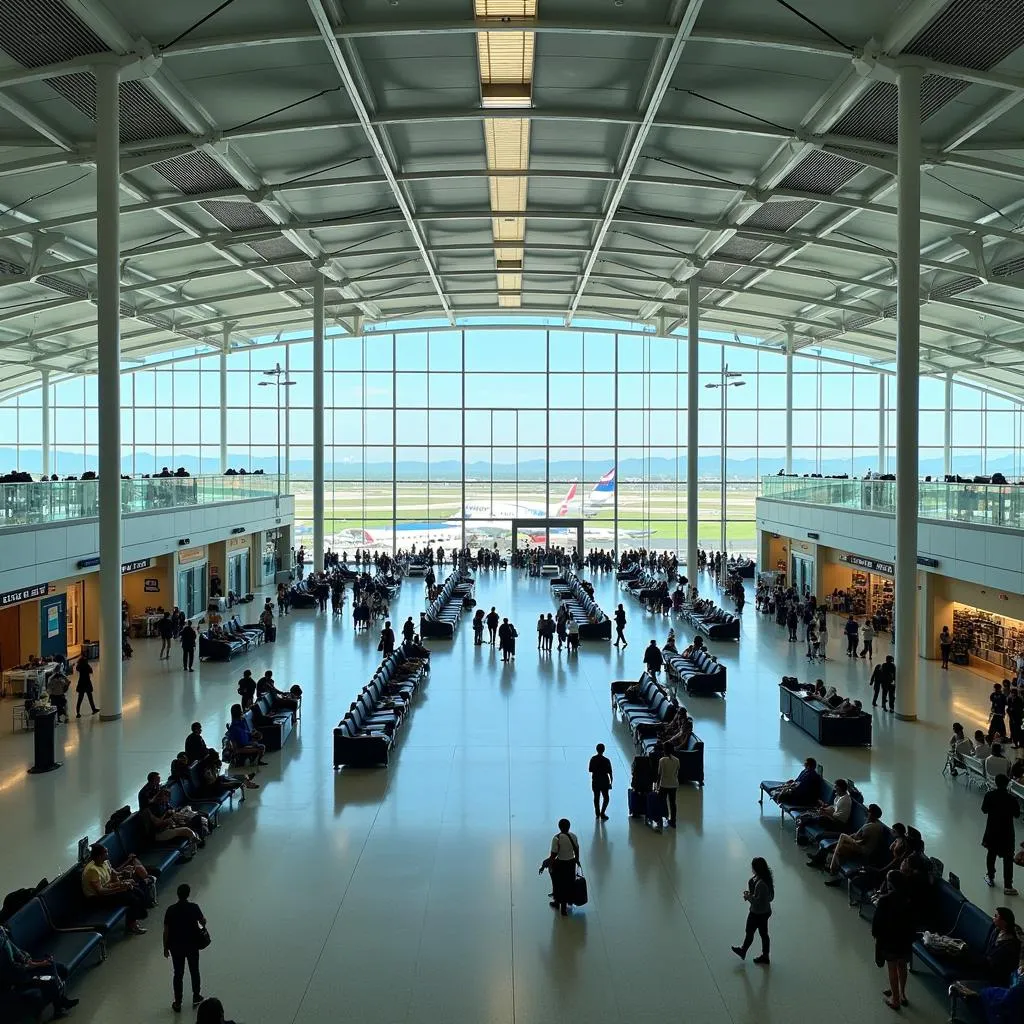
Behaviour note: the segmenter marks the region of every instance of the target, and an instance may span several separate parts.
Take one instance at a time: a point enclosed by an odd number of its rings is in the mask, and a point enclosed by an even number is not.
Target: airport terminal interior
[[[1024,1022],[1024,906],[1012,878],[1023,871],[1024,665],[1024,14],[1017,0],[189,0],[3,0],[0,16],[0,1021],[297,1024],[343,1019],[391,1024],[592,1024],[937,1021]],[[195,919],[163,925],[183,882],[208,925],[199,983],[171,981],[200,941]]]

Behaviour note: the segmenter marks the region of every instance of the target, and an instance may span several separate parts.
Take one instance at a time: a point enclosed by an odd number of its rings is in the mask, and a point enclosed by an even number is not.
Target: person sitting
[[[198,721],[191,724],[190,734],[186,737],[185,744],[185,751],[189,763],[200,762],[204,759],[209,748],[202,736],[202,725]]]
[[[831,878],[826,881],[826,885],[836,886],[842,883],[839,873],[843,859],[858,859],[868,866],[874,861],[880,850],[884,834],[884,827],[881,823],[882,809],[876,804],[872,803],[866,808],[867,820],[855,833],[840,835],[833,848],[828,867]]]
[[[839,706],[837,710],[837,714],[842,717],[856,717],[862,713],[862,702],[859,700],[853,700],[845,699]]]
[[[997,775],[1003,774],[1009,776],[1011,767],[1009,760],[1003,754],[1003,749],[1001,743],[993,743],[990,755],[984,761],[984,765],[986,776],[990,779],[995,779]]]
[[[267,670],[261,678],[256,682],[256,694],[258,698],[268,695],[272,698],[271,710],[286,709],[295,714],[299,706],[299,701],[293,693],[287,693],[276,688],[271,670]]]
[[[138,922],[147,917],[146,899],[125,872],[115,872],[109,862],[109,853],[102,844],[96,843],[90,849],[90,857],[83,867],[81,875],[83,895],[87,901],[95,901],[95,905],[124,907],[126,911],[126,930],[128,934],[141,935],[147,931]]]
[[[159,792],[162,787],[161,777],[158,772],[150,772],[147,776],[147,783],[138,791],[138,805],[140,811],[144,810]]]
[[[35,958],[14,943],[6,927],[0,924],[0,991],[29,992],[38,991],[43,1002],[41,1009],[53,1005],[53,1019],[63,1018],[70,1009],[77,1005],[80,1000],[68,998],[65,993],[69,974],[67,967],[50,956]]]
[[[182,817],[174,813],[169,804],[169,793],[165,790],[161,790],[142,812],[142,824],[151,839],[157,842],[173,842],[186,839],[188,845],[186,856],[192,856],[196,848],[205,846],[205,841],[190,828],[182,823]]]
[[[804,767],[795,779],[791,779],[779,786],[769,790],[769,794],[775,802],[792,804],[798,806],[810,806],[814,804],[815,794],[819,791],[820,777],[817,771],[817,763],[815,758],[809,756],[804,763]]]
[[[259,788],[259,784],[254,782],[254,773],[249,773],[244,777],[222,773],[223,763],[215,749],[208,748],[202,762],[202,774],[204,790],[212,796],[217,796],[220,792]],[[240,800],[245,799],[243,792]]]
[[[674,717],[674,728],[664,740],[666,752],[672,749],[687,750],[693,731],[693,719],[689,716],[685,707],[680,706],[677,713]]]
[[[230,708],[231,720],[228,729],[227,737],[229,744],[233,746],[233,753],[236,758],[246,759],[261,766],[268,765],[263,759],[266,749],[265,745],[259,742],[260,734],[251,730],[244,718],[241,706],[236,704]]]
[[[975,758],[984,762],[991,752],[991,745],[984,732],[980,729],[975,731],[974,736],[974,746],[973,755]]]
[[[171,763],[169,770],[169,781],[188,782],[190,771],[190,761],[186,751],[180,751]]]
[[[846,780],[838,778],[834,785],[834,795],[832,805],[819,801],[815,810],[800,815],[797,820],[798,833],[811,824],[828,829],[827,835],[840,834],[846,831],[846,827],[852,810],[852,800]]]
[[[992,918],[994,927],[990,934],[983,953],[970,958],[970,968],[976,972],[973,978],[966,980],[958,980],[950,987],[951,1019],[958,1019],[956,1012],[958,1000],[969,994],[973,996],[988,986],[1009,986],[1020,965],[1021,953],[1021,943],[1013,912],[1008,907],[997,907]]]
[[[702,637],[698,635],[694,639],[683,651],[681,657],[690,660],[694,660],[699,653],[704,649],[704,642]]]
[[[958,1020],[957,1015],[959,1003],[965,1001],[976,1002],[981,1011],[986,1024],[1015,1024],[1024,1019],[1024,961],[1021,962],[1009,986],[986,985],[977,989],[971,988],[968,982],[955,982],[949,989],[951,1020]]]

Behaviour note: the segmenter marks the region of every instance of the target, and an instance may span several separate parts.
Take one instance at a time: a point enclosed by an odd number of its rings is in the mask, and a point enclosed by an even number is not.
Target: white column
[[[721,461],[720,516],[720,550],[724,553],[727,549],[727,447],[728,427],[727,423],[729,378],[727,365],[724,361],[725,357],[725,350],[723,345],[722,352],[722,382],[720,390],[721,408]],[[723,564],[721,579],[724,579],[725,568]]]
[[[43,368],[40,372],[41,384],[41,438],[42,442],[41,457],[41,472],[44,478],[49,476],[51,472],[51,424],[49,370]]]
[[[952,430],[952,381],[953,375],[950,371],[946,373],[944,385],[944,426],[943,471],[944,475],[952,475],[952,450],[951,446]]]
[[[220,474],[224,474],[228,468],[227,425],[227,357],[230,335],[230,328],[225,324],[221,350],[219,358],[219,442]]]
[[[917,568],[920,316],[920,255],[921,69],[902,66],[898,74],[899,97],[897,233],[897,276],[896,443],[896,528],[895,599],[897,684],[896,688],[897,718],[916,721],[917,691]]]
[[[313,344],[313,547],[311,558],[312,567],[317,571],[322,570],[324,549],[324,468],[325,454],[324,431],[324,397],[325,283],[323,275],[317,270],[314,281]]]
[[[284,493],[291,493],[290,482],[290,387],[286,386],[284,390],[284,454],[283,458],[284,472]],[[290,345],[284,345],[285,356],[284,375],[286,381],[291,380],[290,373]]]
[[[121,611],[122,598],[121,561],[120,403],[119,156],[119,70],[111,63],[95,68],[96,93],[97,317],[99,557],[99,617],[101,666],[97,674],[97,701],[105,721],[122,717]]]
[[[879,372],[878,424],[878,437],[877,470],[881,475],[886,473],[887,420],[886,415],[886,375]]]
[[[699,381],[698,372],[699,352],[699,278],[695,276],[688,280],[687,349],[687,424],[687,540],[686,573],[691,585],[696,586],[697,581],[698,517],[699,513],[698,498],[698,435]]]
[[[787,329],[785,380],[785,472],[790,475],[793,471],[793,340],[794,330],[790,324]]]

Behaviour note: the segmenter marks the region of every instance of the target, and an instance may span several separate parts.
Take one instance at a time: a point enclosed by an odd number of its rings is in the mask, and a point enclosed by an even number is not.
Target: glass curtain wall
[[[460,542],[465,522],[468,542],[508,544],[508,522],[514,517],[586,518],[588,546],[613,546],[617,520],[619,548],[645,544],[683,550],[686,540],[686,339],[595,329],[465,327],[328,337],[325,362],[326,536],[333,547],[422,545],[430,534],[447,547]],[[717,547],[720,521],[721,409],[721,374],[725,364],[743,383],[728,394],[727,535],[731,549],[754,550],[754,502],[760,476],[778,472],[785,462],[785,357],[779,350],[732,344],[724,338],[700,343],[699,539]],[[895,415],[878,416],[880,373],[861,357],[807,350],[794,357],[793,472],[860,475],[878,468],[880,450],[889,471],[895,466]],[[191,473],[219,471],[219,358],[183,355],[122,375],[122,472],[139,475],[182,466]],[[260,386],[266,371],[286,362],[284,345],[262,343],[228,356],[227,436],[230,467],[276,472],[278,424],[292,482],[300,539],[312,534],[312,346],[307,339],[288,344],[288,411],[278,411],[276,389]],[[1021,475],[1022,409],[1020,402],[957,383],[952,388],[952,471],[963,476],[1001,472],[1014,479]],[[62,477],[97,469],[95,377],[77,377],[51,384],[51,470]],[[41,471],[42,403],[39,388],[0,400],[0,466],[37,474]],[[944,380],[921,378],[921,474],[942,477]],[[894,381],[882,376],[888,410],[894,405]]]

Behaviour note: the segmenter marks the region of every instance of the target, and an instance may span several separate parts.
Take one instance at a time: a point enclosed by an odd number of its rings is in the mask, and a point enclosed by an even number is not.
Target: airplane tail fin
[[[570,504],[575,497],[577,489],[577,483],[573,482],[569,490],[563,499],[557,510],[557,517],[564,517],[568,515]]]
[[[592,490],[585,504],[584,515],[594,515],[601,508],[614,498],[616,483],[616,471],[614,466],[601,477]]]

